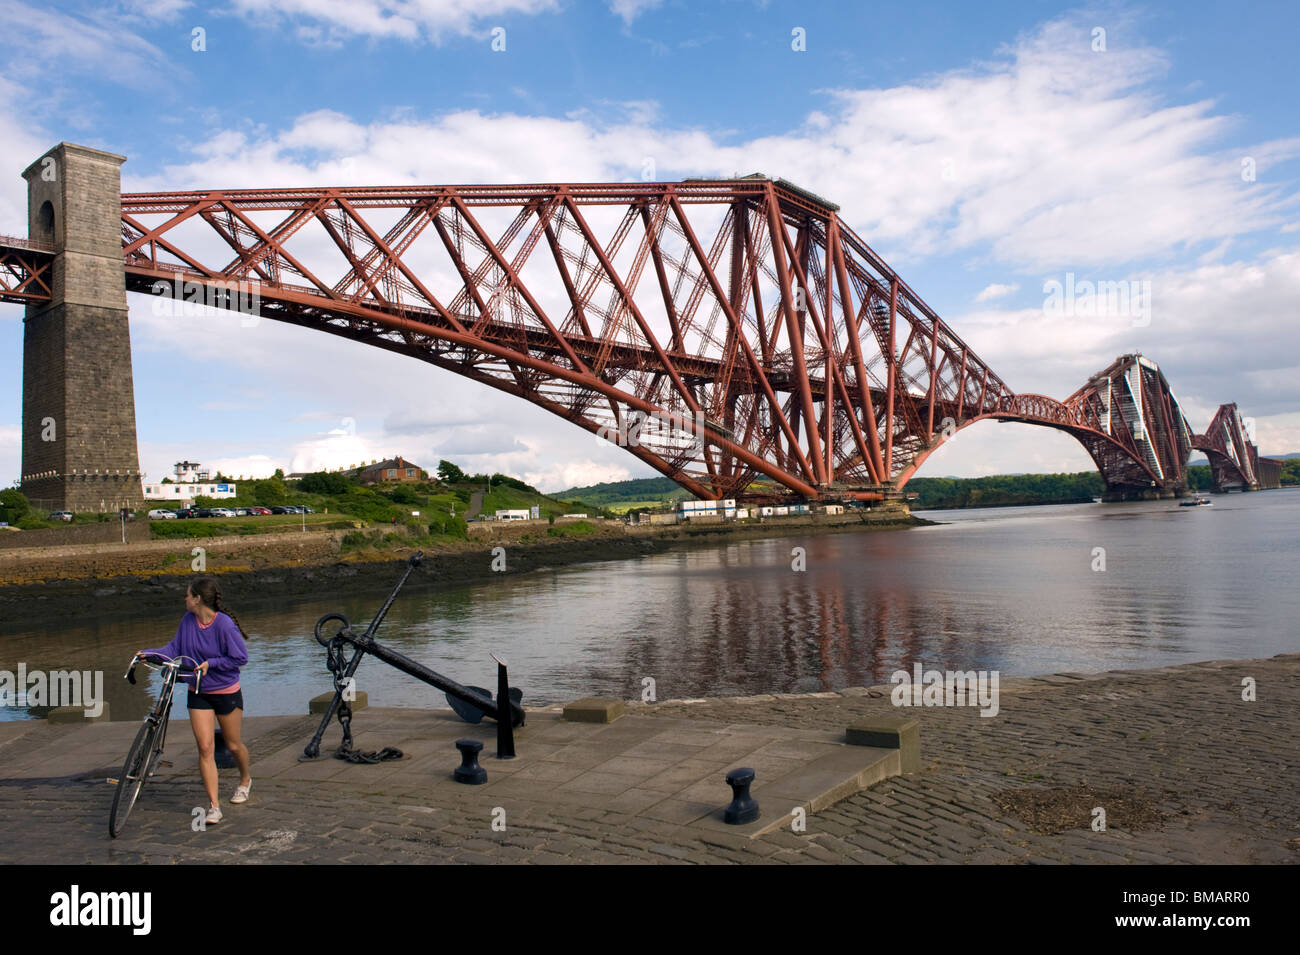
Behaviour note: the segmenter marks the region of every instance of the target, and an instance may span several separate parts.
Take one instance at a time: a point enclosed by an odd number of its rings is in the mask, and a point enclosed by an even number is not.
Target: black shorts
[[[236,709],[243,710],[242,690],[238,690],[233,693],[226,693],[218,694],[189,692],[187,700],[187,709],[196,709],[213,710],[218,715],[228,715]]]

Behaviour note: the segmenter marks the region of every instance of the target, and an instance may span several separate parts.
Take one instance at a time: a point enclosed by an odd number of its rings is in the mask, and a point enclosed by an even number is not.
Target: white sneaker
[[[218,823],[222,820],[223,816],[219,807],[212,805],[208,810],[206,818],[206,825],[212,825]]]
[[[239,785],[229,801],[234,804],[241,804],[248,800],[251,787],[251,777],[248,785]]]

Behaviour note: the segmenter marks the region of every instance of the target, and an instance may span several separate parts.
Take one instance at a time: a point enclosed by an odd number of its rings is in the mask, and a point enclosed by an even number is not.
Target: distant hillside
[[[920,496],[913,506],[919,508],[938,508],[1017,504],[1060,503],[1076,501],[1089,501],[1103,493],[1104,485],[1097,471],[1073,474],[1013,474],[979,478],[913,478],[906,490]],[[570,488],[551,496],[565,501],[580,501],[591,507],[599,507],[615,513],[623,513],[635,507],[656,507],[692,496],[669,478],[657,477]],[[1204,455],[1198,455],[1189,464],[1189,486],[1196,491],[1210,490],[1213,482]],[[1289,465],[1283,472],[1283,483],[1293,483],[1300,478],[1300,467]],[[1300,452],[1282,455],[1263,455],[1278,460],[1292,461],[1300,457]]]
[[[1104,483],[1096,471],[1067,474],[1017,474],[965,479],[935,478],[914,478],[906,486],[905,491],[918,495],[912,505],[913,509],[970,507],[1089,502],[1104,492]]]
[[[577,487],[556,493],[554,497],[570,501],[577,500],[594,507],[600,507],[617,512],[625,511],[634,506],[653,506],[690,497],[689,493],[669,478],[659,477],[605,483],[584,487]]]

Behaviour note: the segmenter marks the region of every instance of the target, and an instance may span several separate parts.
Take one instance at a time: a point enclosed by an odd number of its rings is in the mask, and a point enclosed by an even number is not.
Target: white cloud
[[[20,474],[21,460],[21,429],[19,425],[0,425],[0,489],[7,487],[18,480]]]
[[[415,41],[426,39],[436,43],[449,35],[468,36],[495,24],[495,19],[515,15],[533,15],[560,10],[557,0],[233,0],[233,10],[254,23],[276,23],[286,20],[302,25],[299,37],[314,43],[338,43],[350,36],[360,36]]]
[[[177,20],[181,12],[195,5],[188,0],[128,0],[125,5],[128,12],[144,20],[171,23]]]
[[[28,231],[27,186],[20,173],[58,141],[44,133],[41,126],[8,109],[0,108],[0,142],[5,143],[6,171],[0,178],[0,234],[26,236]],[[0,103],[10,103],[28,94],[22,87],[0,76]]]
[[[1004,297],[1015,292],[1020,288],[1019,284],[999,284],[996,283],[988,285],[985,289],[978,293],[975,300],[978,302],[988,301],[997,298]]]
[[[539,470],[524,471],[523,479],[544,493],[553,493],[575,487],[580,487],[607,482],[615,482],[633,478],[633,473],[624,467],[586,459],[562,462]]]
[[[130,30],[114,11],[92,9],[84,14],[64,14],[47,5],[37,8],[12,0],[0,0],[0,20],[10,28],[0,31],[0,49],[4,54],[4,68],[10,78],[34,88],[38,99],[48,99],[68,74],[88,74],[98,79],[139,89],[147,89],[162,81],[163,67],[170,71],[166,81],[174,83],[180,70],[175,64],[169,64],[162,51]]]
[[[629,25],[642,14],[650,10],[657,8],[662,5],[663,0],[609,0],[609,7],[611,11],[622,19],[625,25]]]

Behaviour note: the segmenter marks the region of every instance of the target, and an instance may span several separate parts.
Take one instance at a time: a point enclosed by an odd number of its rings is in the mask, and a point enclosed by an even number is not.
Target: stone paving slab
[[[515,729],[516,759],[496,760],[496,724],[465,724],[449,710],[367,709],[354,723],[356,749],[367,751],[392,746],[403,751],[403,759],[359,765],[331,758],[301,760],[306,733],[254,761],[254,786],[258,794],[269,786],[313,792],[316,799],[331,801],[351,793],[398,790],[418,796],[431,816],[451,808],[488,818],[499,806],[518,818],[535,819],[578,812],[643,817],[663,827],[723,827],[739,837],[752,837],[784,824],[794,806],[813,811],[854,793],[867,783],[898,772],[897,753],[848,745],[840,732],[628,716],[612,724],[566,722],[553,708],[529,713],[527,725]],[[113,775],[140,724],[86,724],[59,735],[57,745],[38,745],[51,733],[33,723],[28,747],[14,750],[0,771],[0,781],[43,780],[58,776],[95,783]],[[155,794],[194,785],[198,779],[196,746],[187,720],[172,720],[163,763],[147,785],[136,815],[151,813]],[[727,771],[745,764],[758,772],[750,794],[770,805],[758,822],[743,826],[726,826],[721,815],[732,794],[724,779]],[[484,785],[468,786],[454,782],[451,772],[461,761],[454,741],[464,738],[482,741],[479,762],[489,777]],[[245,739],[251,743],[301,722],[295,717],[251,717],[245,723]]]
[[[1161,863],[1295,864],[1300,861],[1300,788],[1294,785],[1300,710],[1300,653],[1262,660],[1210,661],[1154,670],[1074,675],[1063,679],[1003,678],[999,716],[985,719],[972,707],[907,708],[922,723],[923,757],[919,771],[877,781],[825,808],[808,811],[806,830],[795,832],[779,786],[790,740],[831,740],[850,724],[891,712],[890,686],[848,688],[838,694],[633,704],[611,730],[633,720],[657,723],[663,731],[639,740],[614,734],[597,742],[583,735],[600,725],[563,725],[556,708],[530,713],[512,770],[493,770],[492,724],[481,725],[490,785],[464,788],[445,780],[458,759],[449,741],[475,729],[456,722],[443,728],[417,711],[367,710],[356,718],[361,747],[405,746],[413,758],[389,765],[349,767],[325,780],[288,778],[319,720],[314,717],[259,717],[246,721],[254,778],[252,799],[241,807],[224,804],[225,821],[204,831],[192,831],[190,811],[204,800],[185,718],[173,723],[167,754],[174,764],[152,781],[120,840],[110,840],[105,829],[113,791],[102,780],[118,768],[138,724],[51,726],[42,720],[0,724],[0,862],[125,863],[413,863],[436,862],[623,863],[1096,864]],[[1149,791],[1165,818],[1158,827],[1132,832],[1121,826],[1044,834],[998,808],[993,796],[1005,790],[1080,787]],[[725,771],[727,730],[757,743],[747,757],[766,766],[753,790],[773,828],[760,836],[718,824],[719,800],[704,801],[691,787]],[[639,780],[624,792],[587,794],[565,787],[576,778],[598,775]],[[677,762],[648,778],[643,760],[679,756]],[[1249,675],[1259,683],[1257,701],[1241,700],[1241,680]],[[234,792],[235,772],[221,772],[222,799]],[[505,809],[504,828],[493,828],[492,807]],[[325,737],[325,749],[339,741],[336,727]]]

